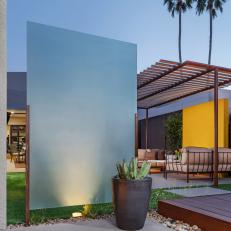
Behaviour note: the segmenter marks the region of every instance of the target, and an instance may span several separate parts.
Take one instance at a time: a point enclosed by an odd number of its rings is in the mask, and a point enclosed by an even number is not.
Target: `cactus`
[[[141,167],[139,171],[138,178],[141,179],[142,179],[147,176],[150,170],[151,164],[147,162],[143,162]]]
[[[151,164],[147,162],[144,161],[140,169],[138,167],[138,162],[137,158],[132,158],[130,162],[128,163],[127,164],[124,160],[122,163],[119,163],[116,165],[118,173],[118,177],[121,179],[131,180],[135,180],[144,179],[148,174],[150,170]]]
[[[126,162],[125,161],[124,159],[123,161],[120,165],[120,163],[117,164],[117,169],[119,178],[122,179],[126,179],[129,174],[128,171],[129,173],[129,168]]]

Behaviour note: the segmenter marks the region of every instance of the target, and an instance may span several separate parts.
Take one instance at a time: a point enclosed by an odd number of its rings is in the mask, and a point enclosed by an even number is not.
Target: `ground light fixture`
[[[80,212],[75,212],[71,214],[73,215],[72,216],[73,218],[82,217],[82,213]]]

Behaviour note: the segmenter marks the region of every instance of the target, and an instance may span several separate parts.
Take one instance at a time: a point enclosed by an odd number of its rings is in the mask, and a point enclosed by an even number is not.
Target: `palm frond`
[[[206,7],[206,0],[196,0],[196,12],[199,16],[200,15],[205,11]]]
[[[192,8],[193,0],[186,0],[185,2],[188,8]]]
[[[219,10],[222,14],[223,10],[223,4],[227,1],[225,0],[207,0],[206,10],[209,11],[211,11],[212,16],[214,19],[217,15],[217,13]]]
[[[217,17],[217,14],[216,9],[212,9],[211,12],[213,18]]]
[[[167,5],[167,8],[170,13],[172,13],[173,10],[174,12],[174,4],[173,0],[164,0],[164,5]]]
[[[187,10],[187,9],[191,9],[192,8],[192,4],[194,0],[164,0],[164,5],[166,5],[168,10],[171,14],[172,17],[176,16],[175,15],[175,13],[184,12],[188,11]]]
[[[215,0],[214,4],[214,8],[218,10],[222,13],[223,11],[223,5],[222,7],[223,3],[227,2],[224,0]]]

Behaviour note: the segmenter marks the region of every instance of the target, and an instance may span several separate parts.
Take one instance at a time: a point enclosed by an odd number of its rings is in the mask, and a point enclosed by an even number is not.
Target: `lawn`
[[[7,176],[7,220],[8,224],[15,224],[24,222],[25,218],[25,174],[23,173],[8,173]]]
[[[24,223],[25,217],[25,173],[8,173],[7,178],[7,204],[8,224],[15,224]],[[70,218],[73,212],[81,212],[86,211],[90,217],[94,217],[102,215],[112,214],[113,210],[113,207],[111,203],[106,204],[99,204],[90,206],[90,213],[88,213],[89,206],[72,206],[59,208],[35,210],[31,211],[31,223],[36,224],[45,222],[49,219],[61,219],[59,218],[65,219]],[[159,199],[173,199],[181,197],[173,193],[165,192],[162,188],[157,190],[153,190],[152,193],[150,203],[150,209],[156,209],[157,205]]]
[[[219,185],[219,188],[225,190],[231,191],[231,184],[223,184]]]

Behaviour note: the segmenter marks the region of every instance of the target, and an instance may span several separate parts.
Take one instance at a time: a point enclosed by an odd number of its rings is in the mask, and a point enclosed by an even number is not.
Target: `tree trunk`
[[[209,66],[211,64],[211,60],[212,46],[212,41],[213,27],[213,23],[212,10],[210,10],[210,29],[209,44],[209,51],[208,62]]]
[[[182,17],[182,12],[180,9],[179,14],[179,31],[178,42],[179,56],[179,62],[182,63],[181,46],[181,31],[182,27],[181,29],[182,25],[181,19]]]
[[[6,31],[6,0],[0,0],[0,230],[6,228],[6,85]]]

